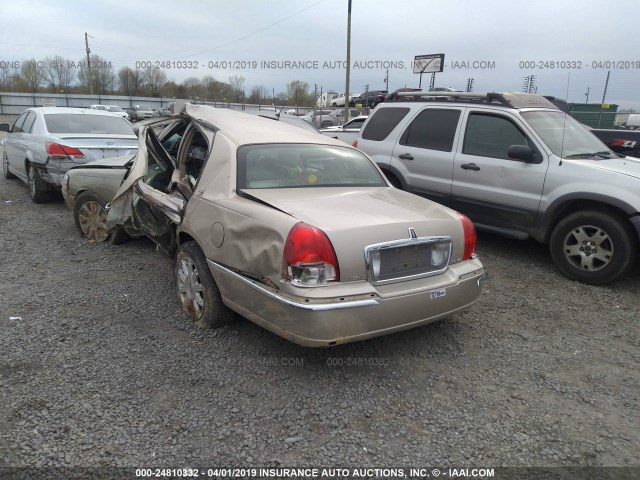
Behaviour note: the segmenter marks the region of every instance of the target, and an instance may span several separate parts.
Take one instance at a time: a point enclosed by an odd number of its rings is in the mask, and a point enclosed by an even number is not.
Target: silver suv
[[[469,216],[478,228],[517,239],[533,238],[549,245],[551,256],[558,269],[569,278],[596,285],[608,283],[621,278],[633,268],[637,257],[640,234],[640,159],[615,154],[577,121],[559,110],[542,96],[521,93],[487,94],[435,92],[420,92],[421,101],[402,101],[402,93],[398,93],[398,100],[379,104],[368,119],[354,145],[369,155],[385,173],[393,185],[451,207]]]

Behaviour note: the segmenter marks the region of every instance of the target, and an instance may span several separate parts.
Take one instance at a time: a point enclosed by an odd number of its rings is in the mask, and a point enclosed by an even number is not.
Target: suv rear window
[[[426,109],[421,112],[412,122],[403,134],[400,140],[400,144],[403,145],[442,151],[452,151],[453,143],[461,110],[441,109]]]
[[[362,134],[363,139],[378,141],[383,141],[408,113],[410,110],[409,108],[391,107],[376,110],[367,124]]]

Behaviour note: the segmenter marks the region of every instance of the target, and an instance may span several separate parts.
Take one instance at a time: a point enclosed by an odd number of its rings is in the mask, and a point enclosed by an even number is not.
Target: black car
[[[640,157],[640,131],[617,129],[591,129],[590,131],[596,136],[612,150],[617,153],[635,157]]]
[[[373,108],[379,103],[383,102],[388,93],[388,90],[373,90],[364,93],[358,97],[353,101],[354,106],[360,106],[364,107]]]

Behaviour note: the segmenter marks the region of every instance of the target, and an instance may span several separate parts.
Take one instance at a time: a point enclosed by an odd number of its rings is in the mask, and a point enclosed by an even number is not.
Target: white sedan
[[[319,130],[321,134],[340,140],[350,145],[355,141],[360,132],[361,128],[367,117],[365,114],[354,118],[345,124],[344,125],[327,127]]]

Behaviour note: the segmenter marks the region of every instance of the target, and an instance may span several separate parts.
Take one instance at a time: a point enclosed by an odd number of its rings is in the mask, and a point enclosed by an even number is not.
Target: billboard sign
[[[442,72],[444,65],[444,54],[431,54],[429,55],[422,55],[414,57],[413,66],[413,74]]]

